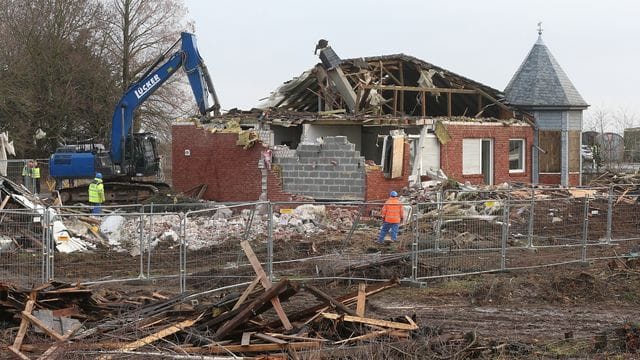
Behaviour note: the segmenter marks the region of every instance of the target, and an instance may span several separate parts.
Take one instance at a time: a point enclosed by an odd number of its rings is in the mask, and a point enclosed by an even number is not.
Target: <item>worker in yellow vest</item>
[[[390,231],[392,242],[397,241],[399,226],[404,217],[404,210],[402,205],[398,198],[398,194],[395,190],[390,192],[390,198],[385,203],[382,209],[383,224],[380,231],[377,241],[378,244],[384,244],[385,237]]]
[[[101,173],[96,173],[94,180],[90,183],[88,191],[89,199],[90,204],[93,206],[92,213],[95,214],[101,214],[101,206],[105,199],[104,187]]]
[[[23,181],[24,186],[28,189],[30,189],[31,183],[31,167],[32,163],[31,160],[27,160],[24,164],[22,171]]]
[[[31,170],[31,175],[33,179],[35,187],[35,194],[39,194],[40,192],[40,176],[41,178],[39,165],[37,161],[33,161],[33,166]]]

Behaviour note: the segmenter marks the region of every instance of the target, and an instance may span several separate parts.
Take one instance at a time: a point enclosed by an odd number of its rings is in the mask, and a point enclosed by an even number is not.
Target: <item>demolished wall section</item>
[[[284,191],[324,200],[363,200],[365,183],[364,176],[364,158],[355,149],[355,145],[348,142],[346,136],[326,136],[321,143],[309,144],[300,144],[297,149],[288,156],[278,156],[274,158],[275,162],[281,169],[281,175]]]
[[[260,142],[246,150],[237,145],[238,133],[214,133],[192,123],[181,123],[172,125],[172,137],[173,141],[172,150],[172,175],[174,190],[183,192],[201,184],[207,184],[207,189],[202,199],[225,202],[230,201],[257,201],[262,191],[262,177],[261,170],[258,166],[261,158],[261,152],[265,149]],[[267,178],[268,198],[273,201],[283,201],[291,199],[291,195],[282,192],[278,178],[273,171],[269,171]]]
[[[400,177],[392,179],[385,177],[383,170],[381,166],[368,166],[366,173],[366,194],[365,201],[371,201],[388,199],[390,191],[394,190],[399,192],[404,188],[408,186],[408,178],[411,172],[410,163],[410,147],[409,143],[405,141],[404,145],[403,160],[402,174]]]

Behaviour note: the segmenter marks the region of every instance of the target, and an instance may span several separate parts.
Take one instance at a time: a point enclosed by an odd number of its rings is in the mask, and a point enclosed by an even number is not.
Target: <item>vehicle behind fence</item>
[[[42,216],[49,211],[0,210],[0,267],[4,280],[27,286],[53,280],[84,283],[121,282],[148,285],[185,292],[203,291],[255,280],[256,273],[242,246],[243,241],[250,247],[266,273],[273,279],[346,279],[387,280],[394,277],[418,283],[438,278],[516,269],[537,268],[605,259],[638,256],[640,215],[635,187],[615,193],[610,189],[579,189],[570,197],[545,189],[513,189],[488,193],[441,192],[434,202],[405,204],[405,218],[397,243],[381,246],[374,243],[382,222],[379,213],[382,203],[340,202],[315,203],[257,202],[234,204],[160,205],[105,208],[107,214],[91,215],[83,208],[54,208],[56,216]],[[81,241],[81,251],[65,252],[49,250],[60,246],[59,229],[52,225],[57,219],[64,223],[71,237]]]

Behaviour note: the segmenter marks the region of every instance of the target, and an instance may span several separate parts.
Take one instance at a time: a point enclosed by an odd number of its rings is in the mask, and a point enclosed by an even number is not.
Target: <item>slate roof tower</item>
[[[532,179],[533,183],[559,183],[564,186],[579,185],[581,177],[581,162],[580,149],[583,112],[588,106],[571,81],[542,40],[542,30],[539,23],[537,40],[505,89],[505,97],[509,103],[533,114],[537,125],[532,150]]]

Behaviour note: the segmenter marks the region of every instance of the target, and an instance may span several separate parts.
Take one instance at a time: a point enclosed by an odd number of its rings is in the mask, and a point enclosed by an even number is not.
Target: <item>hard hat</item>
[[[397,197],[398,195],[399,194],[395,191],[391,191],[390,194],[391,197]]]
[[[102,179],[102,174],[98,172],[99,173],[96,173],[95,177],[99,179]]]

